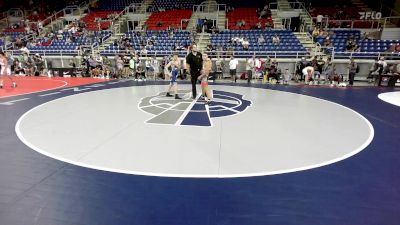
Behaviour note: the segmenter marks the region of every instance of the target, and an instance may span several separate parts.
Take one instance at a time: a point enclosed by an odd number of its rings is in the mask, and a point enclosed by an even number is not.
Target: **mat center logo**
[[[142,98],[139,103],[139,109],[154,116],[144,122],[151,124],[174,125],[197,126],[212,126],[212,122],[211,118],[221,117],[234,115],[245,111],[247,108],[251,106],[252,102],[243,98],[243,95],[230,92],[215,90],[213,92],[213,102],[209,105],[205,104],[205,101],[199,98],[195,99],[196,100],[191,99],[191,90],[180,90],[178,93],[183,99],[175,99],[172,97],[166,97],[166,92],[162,92],[154,96]]]

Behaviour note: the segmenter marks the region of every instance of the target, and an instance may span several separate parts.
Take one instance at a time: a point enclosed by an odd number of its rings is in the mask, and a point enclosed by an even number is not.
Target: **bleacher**
[[[138,4],[143,2],[143,0],[103,0],[99,1],[97,10],[110,11],[120,11],[125,10],[123,9],[131,4]]]
[[[237,8],[227,13],[228,24],[228,28],[231,29],[240,29],[247,30],[252,28],[255,27],[258,22],[261,22],[262,28],[263,29],[265,28],[265,24],[268,22],[272,24],[273,26],[273,22],[271,18],[261,19],[260,20],[256,12],[257,8]],[[237,26],[237,22],[242,20],[243,20],[245,21],[245,25],[242,27]]]
[[[96,31],[108,29],[111,25],[111,22],[108,17],[110,16],[108,15],[117,14],[121,12],[119,11],[92,11],[84,17],[81,20],[85,22],[87,30]],[[102,20],[100,22],[96,21],[98,20]]]
[[[296,56],[297,53],[302,54],[308,54],[304,47],[291,31],[285,30],[273,30],[269,31],[261,30],[226,30],[228,31],[223,31],[218,34],[213,34],[211,37],[211,44],[215,47],[221,47],[225,50],[230,43],[230,40],[234,37],[243,37],[247,38],[250,44],[248,50],[243,49],[242,45],[236,45],[232,46],[236,56],[249,56],[254,54],[259,55],[272,55],[277,54],[277,56],[283,55],[288,56]],[[280,39],[280,44],[276,45],[272,43],[272,38],[274,35],[278,35]],[[265,43],[259,44],[258,42],[258,38],[260,35],[264,36]]]
[[[24,32],[17,32],[13,31],[11,32],[1,32],[0,34],[6,36],[11,36],[12,38],[21,37],[25,36],[27,34]]]
[[[181,28],[181,20],[185,19],[189,20],[192,14],[192,10],[185,9],[181,9],[179,10],[168,10],[160,12],[153,12],[146,22],[147,28],[149,30],[165,30],[168,26],[179,29]],[[186,29],[187,24],[185,23],[182,29]]]
[[[11,37],[11,41],[7,43],[7,47],[8,47],[12,46],[11,42],[15,41],[16,38],[21,38],[21,39],[27,34],[24,32],[0,32],[0,43],[1,49],[5,49],[5,46],[4,46],[6,43],[5,38],[10,37]]]
[[[192,9],[194,5],[199,4],[203,1],[199,0],[178,0],[174,1],[162,0],[154,0],[152,4],[149,8],[149,11],[153,12],[163,10],[182,9]]]
[[[388,50],[392,44],[400,43],[400,40],[368,40],[370,39],[361,40],[360,35],[360,30],[339,29],[341,30],[334,30],[335,34],[331,39],[334,49],[338,58],[347,58],[351,56],[357,58],[376,58],[378,54],[384,52]],[[355,52],[346,52],[346,42],[349,37],[353,37],[354,43],[360,46],[359,51]],[[322,45],[326,37],[316,37],[314,40]],[[331,53],[332,49],[327,49],[327,53]]]
[[[76,54],[76,51],[79,50],[79,46],[84,45],[92,45],[96,46],[98,44],[97,40],[95,40],[86,36],[78,36],[74,42],[70,43],[66,42],[66,37],[69,35],[68,32],[64,32],[63,35],[64,38],[61,40],[53,40],[50,45],[46,46],[32,46],[28,48],[32,54],[36,53],[49,55],[56,54],[60,54],[61,51],[63,55],[64,54]],[[106,39],[111,36],[111,31],[100,31],[97,35],[101,38]]]
[[[172,52],[175,52],[174,47],[177,42],[182,46],[188,46],[192,44],[189,38],[189,31],[175,31],[173,37],[169,37],[169,33],[166,31],[147,31],[144,37],[145,42],[152,37],[155,37],[155,42],[153,46],[146,48],[148,55],[154,55],[163,56],[172,54]],[[130,39],[133,47],[136,51],[140,51],[141,49],[140,43],[141,37],[134,32],[128,32],[124,34],[127,36],[125,37]],[[106,48],[101,54],[108,55],[114,55],[120,52],[124,52],[120,47],[114,44],[112,44]],[[186,50],[182,50],[180,54],[182,56],[186,55]]]
[[[335,34],[331,39],[333,46],[334,47],[336,52],[345,52],[346,42],[349,37],[353,37],[353,41],[354,40],[356,44],[360,38],[360,31],[358,30],[346,30],[342,29],[344,30],[334,30]],[[325,38],[323,37],[316,37],[315,40],[322,45],[323,45]]]

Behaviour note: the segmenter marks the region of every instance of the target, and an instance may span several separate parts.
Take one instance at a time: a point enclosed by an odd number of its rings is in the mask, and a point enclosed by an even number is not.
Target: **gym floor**
[[[67,86],[41,89],[0,97],[0,212],[0,224],[14,225],[115,224],[216,224],[283,224],[333,224],[394,224],[400,221],[400,88],[356,87],[332,88],[328,86],[278,85],[219,82],[210,85],[215,98],[211,105],[205,105],[201,98],[191,99],[189,82],[179,82],[179,94],[182,100],[165,97],[168,83],[163,81],[108,80],[94,83],[73,83],[66,79]]]

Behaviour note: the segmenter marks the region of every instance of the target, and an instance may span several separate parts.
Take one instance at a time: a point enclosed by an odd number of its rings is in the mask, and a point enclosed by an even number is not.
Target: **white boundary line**
[[[319,98],[313,96],[303,95],[304,96],[327,102],[338,106],[350,111],[354,113],[358,116],[365,121],[368,126],[370,131],[369,136],[364,143],[354,150],[340,157],[320,163],[308,166],[294,168],[292,169],[280,170],[265,172],[254,173],[236,174],[206,174],[196,175],[180,174],[156,173],[136,171],[124,170],[110,168],[92,165],[75,161],[61,157],[45,151],[35,146],[25,139],[20,129],[20,125],[24,118],[31,112],[36,110],[44,105],[48,104],[58,99],[53,100],[37,106],[31,109],[22,115],[18,120],[15,127],[15,131],[19,139],[26,145],[30,148],[38,152],[51,158],[55,159],[75,165],[98,170],[105,171],[127,174],[151,176],[166,177],[196,178],[229,178],[250,177],[261,176],[274,175],[295,172],[307,170],[317,168],[335,163],[341,161],[350,157],[360,152],[364,149],[370,144],[373,139],[374,135],[374,129],[371,123],[363,116],[354,110],[352,109],[334,102]],[[299,95],[303,94],[267,89],[264,90],[283,92],[288,94]],[[259,89],[265,89],[263,88],[256,88]],[[65,98],[70,96],[66,96]]]
[[[189,106],[186,109],[180,117],[176,122],[174,125],[176,126],[180,126],[180,125],[183,121],[184,119],[191,110],[198,100],[200,96],[199,94],[196,98],[197,99],[193,99]]]
[[[64,87],[68,85],[68,82],[60,80],[43,79],[28,79],[31,80],[41,80],[39,81],[48,80],[55,81],[64,83],[63,85],[56,87],[43,90],[30,92],[18,94],[17,95],[7,96],[0,97],[0,99],[6,98],[19,96],[24,95],[36,93],[44,92],[46,91],[58,89]],[[17,87],[18,89],[18,86]]]
[[[51,93],[39,95],[40,97],[51,96],[52,95],[59,94],[62,92],[53,92]]]
[[[389,103],[393,105],[400,106],[400,91],[395,91],[397,92],[388,92],[382,93],[378,95],[378,98],[385,102]],[[390,96],[395,94],[397,93],[399,97],[399,101],[397,102],[392,101],[391,97],[395,97],[394,96]]]
[[[1,102],[0,105],[12,105],[17,102],[28,100],[30,98],[21,98],[23,99],[18,99],[6,102]]]

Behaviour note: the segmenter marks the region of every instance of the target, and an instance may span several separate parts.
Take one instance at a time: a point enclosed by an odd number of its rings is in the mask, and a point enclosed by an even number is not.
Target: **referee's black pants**
[[[193,74],[192,72],[191,76],[192,92],[192,97],[194,100],[197,96],[196,86],[199,75],[200,74]]]

